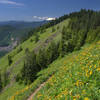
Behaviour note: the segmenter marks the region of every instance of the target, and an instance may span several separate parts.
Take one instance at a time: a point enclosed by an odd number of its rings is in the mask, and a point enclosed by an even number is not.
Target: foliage
[[[52,28],[52,32],[55,32],[56,31],[54,27]]]
[[[21,46],[20,46],[17,51],[17,53],[19,53],[23,50]]]
[[[73,99],[84,100],[88,98],[88,99],[92,100],[96,99],[99,100],[100,96],[99,86],[100,76],[100,70],[99,66],[100,58],[99,54],[100,52],[100,42],[98,42],[98,43],[90,45],[85,45],[82,50],[76,52],[76,51],[64,57],[65,58],[58,59],[51,64],[50,64],[48,68],[41,71],[37,74],[38,76],[38,77],[32,84],[25,87],[26,88],[21,89],[13,94],[9,100],[24,100],[32,94],[43,82],[47,80],[45,86],[39,91],[38,92],[35,97],[34,100],[42,100],[47,99],[47,100],[51,99],[60,100],[64,99],[65,100],[66,98],[69,99],[71,98],[73,100]],[[46,79],[50,79],[48,80]]]
[[[96,43],[86,47],[82,50],[79,52],[78,50],[77,54],[73,53],[72,57],[71,54],[68,58],[66,57],[63,58],[63,62],[59,61],[57,61],[61,63],[61,64],[58,71],[55,74],[50,77],[46,84],[36,95],[34,99],[35,100],[42,100],[47,99],[47,100],[51,99],[58,100],[64,100],[68,99],[77,100],[99,100],[100,98],[100,64],[100,54],[99,56],[100,50],[100,42],[99,42],[97,43]],[[59,64],[58,62],[57,66]]]
[[[39,40],[39,35],[37,33],[35,36],[35,42],[36,44]]]
[[[60,43],[59,42],[56,44],[52,42],[51,43],[48,47],[49,48],[46,48],[42,50],[40,50],[38,54],[35,54],[32,52],[26,55],[27,59],[26,57],[26,63],[24,65],[23,72],[22,70],[22,75],[21,77],[25,79],[27,83],[29,79],[30,82],[33,82],[36,77],[37,72],[45,68],[50,64],[56,59],[60,56],[61,57],[63,57],[70,52],[73,52],[74,50],[78,50],[85,44],[86,40],[87,38],[88,40],[88,33],[91,28],[96,28],[97,24],[96,25],[91,22],[91,19],[95,12],[94,12],[90,10],[86,11],[87,10],[83,9],[79,12],[73,13],[69,15],[71,18],[71,20],[68,27],[64,26],[63,27],[61,37],[62,35]],[[40,31],[40,29],[44,30],[44,28],[45,30],[48,24],[43,25],[42,27],[35,29],[35,32]],[[38,38],[38,34],[35,33],[35,42],[37,42],[39,37]],[[52,29],[52,32],[54,32],[54,26]],[[92,41],[92,42],[96,40],[95,39],[93,40]],[[98,32],[97,30],[96,34]],[[34,57],[31,56],[34,55]],[[97,21],[96,19],[95,21]],[[95,34],[94,35],[95,37]],[[91,38],[92,40],[92,37]]]
[[[49,48],[41,49],[40,50],[36,55],[34,52],[30,52],[27,48],[26,50],[25,53],[26,51],[26,56],[23,68],[20,74],[20,75],[21,76],[17,75],[16,81],[20,81],[21,78],[22,82],[24,79],[25,84],[31,83],[38,77],[36,75],[39,71],[45,69],[43,68],[47,68],[47,66],[51,63],[56,59],[57,59],[57,58],[59,55],[57,51],[58,49],[58,44],[56,44],[53,42],[47,47]]]
[[[51,75],[55,73],[52,72],[56,72],[59,73],[54,75],[55,77],[57,76],[58,81],[57,85],[55,81],[53,81],[55,84],[52,88],[52,85],[48,85],[47,88],[48,90],[52,91],[52,98],[54,97],[55,98],[58,94],[58,99],[60,95],[61,97],[60,92],[62,95],[62,92],[68,85],[68,95],[69,93],[68,98],[73,99],[77,94],[74,93],[82,93],[81,89],[77,86],[80,84],[86,84],[83,82],[85,78],[85,82],[87,82],[87,81],[86,77],[82,76],[76,73],[78,72],[82,72],[80,64],[81,62],[84,63],[82,66],[86,67],[87,61],[91,62],[94,61],[93,64],[98,62],[96,62],[94,58],[93,60],[92,57],[98,57],[99,57],[99,54],[95,56],[94,55],[99,52],[99,45],[95,44],[91,46],[96,46],[94,50],[94,47],[92,50],[88,51],[88,45],[86,51],[90,52],[85,54],[87,54],[87,55],[84,56],[84,52],[81,56],[81,54],[83,50],[79,51],[75,51],[81,49],[85,44],[90,43],[96,42],[100,39],[100,35],[99,16],[99,12],[96,12],[89,10],[82,9],[80,12],[76,12],[68,15],[69,16],[63,17],[61,18],[63,19],[57,19],[46,24],[31,31],[29,36],[27,40],[21,44],[22,49],[23,48],[22,52],[18,53],[19,54],[16,53],[17,49],[11,53],[10,54],[10,55],[14,61],[12,64],[13,66],[17,61],[21,60],[19,64],[12,70],[11,77],[14,75],[18,74],[19,78],[18,80],[24,81],[27,84],[31,83],[33,84],[30,89],[30,85],[26,86],[26,88],[22,90],[19,94],[16,91],[14,97],[18,94],[18,98],[25,98],[25,99],[17,99],[20,100],[25,100],[27,96],[30,96],[28,95],[34,91],[30,90],[35,90],[42,82],[47,80],[46,79]],[[92,86],[94,87],[90,90],[89,91],[87,87],[84,88],[89,92],[86,93],[91,95],[91,97],[88,95],[82,96],[82,94],[80,99],[90,99],[92,98],[90,97],[97,98],[98,100],[99,97],[95,95],[96,94],[98,95],[98,89],[94,94],[90,94],[92,93],[91,91],[96,91],[93,89],[94,88],[97,89],[97,87],[95,88],[95,85],[99,85],[97,79],[97,84],[94,84],[95,82],[90,80],[94,80],[93,79],[89,79],[90,89]],[[52,66],[52,70],[50,74],[49,74],[49,70],[45,69],[49,69],[49,65],[57,59],[59,61],[54,66],[50,65]],[[35,34],[39,35],[40,42],[34,43],[36,42],[30,42],[30,39],[35,40]],[[43,43],[50,38],[51,40],[51,36],[55,36],[52,40],[56,41],[55,43],[51,43],[51,41],[48,43]],[[69,26],[67,28],[67,23],[64,21],[60,23],[59,23],[61,21],[65,19],[63,18],[70,18]],[[58,32],[52,33],[52,26],[56,28],[59,25],[59,30],[55,30]],[[70,57],[68,58],[57,58],[60,56],[67,56],[65,55],[70,55]],[[43,78],[40,73],[38,76],[39,71],[40,72],[44,72],[42,71],[46,70],[43,74]],[[61,59],[65,59],[65,61],[67,62],[68,60],[68,63],[64,64]],[[90,69],[89,68],[87,74],[94,72],[94,68],[90,73]],[[57,88],[62,88],[57,93],[55,92]],[[24,66],[23,64],[24,60],[24,56],[22,56],[26,54]],[[7,56],[2,60],[2,64],[8,56]],[[8,65],[4,63],[4,68],[1,69],[3,69],[8,66]],[[98,80],[99,80],[98,76],[100,75],[96,74],[95,74]],[[78,79],[74,80],[75,76],[75,74],[77,74],[76,78]],[[72,93],[70,89],[74,89],[73,88],[75,89]],[[31,50],[36,49],[35,53]],[[87,57],[88,56],[89,58],[85,60],[85,56]],[[70,96],[71,93],[76,95]],[[48,91],[48,96],[51,96]],[[86,73],[86,71],[84,71],[84,76]],[[25,48],[29,48],[26,51]],[[93,55],[91,53],[93,49]],[[59,66],[63,68],[59,69]],[[45,31],[44,33],[40,31]],[[57,35],[57,37],[55,33],[59,34]],[[68,82],[66,80],[69,78]],[[18,89],[20,87],[20,83],[19,85]],[[12,88],[9,88],[9,92],[10,90]],[[41,96],[40,100],[43,98]],[[95,59],[99,61],[99,58],[98,59]],[[67,71],[66,68],[67,68],[69,69]],[[58,22],[59,24],[57,25],[56,25]],[[29,38],[30,36],[33,36],[30,38]],[[74,52],[78,52],[77,54]],[[78,56],[79,54],[80,56],[79,58]],[[24,97],[22,97],[24,93]],[[69,54],[72,53],[73,55]],[[83,58],[81,58],[82,55]],[[32,72],[36,71],[35,72],[35,73]],[[79,99],[77,98],[75,98],[75,99]],[[32,34],[35,33],[34,35]],[[48,47],[46,46],[49,45]],[[59,80],[62,79],[64,80]],[[76,83],[75,85],[73,84]]]
[[[8,56],[8,65],[10,66],[11,65],[13,61],[12,62],[12,58],[9,54]]]

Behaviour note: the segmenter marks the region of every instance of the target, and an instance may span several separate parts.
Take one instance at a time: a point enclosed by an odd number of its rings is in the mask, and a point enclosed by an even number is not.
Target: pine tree
[[[52,28],[52,32],[55,32],[56,31],[54,27]]]
[[[13,61],[12,60],[11,56],[9,54],[8,56],[8,61],[9,67],[11,65]]]
[[[23,68],[21,72],[22,80],[24,80],[26,84],[30,83],[34,81],[35,78],[36,80],[36,75],[39,70],[38,66],[36,62],[36,54],[33,52],[31,52],[27,54],[26,57],[25,62]]]
[[[40,50],[36,57],[36,61],[39,66],[41,69],[42,70],[44,68],[46,68],[46,62],[45,49],[40,49]]]
[[[57,30],[61,27],[57,26]]]
[[[62,35],[61,39],[58,50],[60,58],[61,57],[63,57],[66,53],[66,27],[64,26],[62,31]]]
[[[37,33],[35,36],[35,42],[37,43],[39,40],[39,35]]]

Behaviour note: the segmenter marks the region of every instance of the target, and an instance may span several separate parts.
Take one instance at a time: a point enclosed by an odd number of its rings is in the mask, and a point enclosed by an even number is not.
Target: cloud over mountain
[[[43,17],[37,16],[33,16],[34,19],[45,20],[49,20],[47,21],[54,20],[57,18],[49,17]]]

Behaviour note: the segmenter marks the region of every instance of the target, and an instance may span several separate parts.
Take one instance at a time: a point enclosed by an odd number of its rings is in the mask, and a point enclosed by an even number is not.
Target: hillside
[[[99,76],[100,76],[99,70],[100,72],[99,63],[100,59],[99,55],[100,47],[99,48],[100,42],[100,36],[100,28],[99,24],[100,20],[99,21],[100,12],[94,12],[96,11],[82,9],[80,12],[75,12],[68,15],[65,15],[40,27],[39,27],[32,31],[30,31],[30,36],[26,38],[24,42],[19,45],[12,51],[5,56],[0,59],[0,63],[1,77],[0,82],[2,82],[1,87],[1,91],[0,100],[26,100],[31,94],[35,92],[38,87],[45,82],[45,83],[44,87],[39,90],[36,94],[34,98],[36,100],[64,100],[68,99],[75,100],[99,100],[100,98],[99,94],[100,92],[100,80]]]
[[[68,55],[61,59],[59,59],[53,62],[47,69],[43,70],[37,74],[38,76],[38,78],[35,82],[21,90],[20,90],[13,94],[14,95],[10,98],[16,98],[11,100],[25,100],[25,99],[28,95],[29,94],[33,92],[31,91],[34,91],[37,86],[38,88],[39,84],[40,84],[46,80],[47,80],[44,87],[41,88],[39,92],[37,92],[33,100],[54,100],[64,100],[69,99],[74,100],[86,100],[86,97],[88,100],[92,100],[96,99],[99,100],[100,98],[100,93],[99,89],[100,83],[100,55],[99,57],[100,49],[100,42],[97,42],[97,43],[90,45],[88,44],[84,46],[81,50]]]
[[[59,24],[55,26],[54,25],[55,29],[58,25],[61,26],[59,29],[60,30],[58,30],[54,32],[52,32],[52,27],[47,29],[46,30],[45,32],[41,34],[40,32],[39,35],[40,33],[39,40],[36,44],[35,41],[35,37],[34,35],[30,38],[21,44],[15,49],[11,52],[2,58],[1,59],[0,64],[2,67],[1,66],[1,71],[2,75],[5,71],[8,73],[9,73],[9,77],[11,82],[10,81],[10,86],[7,86],[7,89],[4,90],[4,94],[3,92],[0,97],[1,99],[5,99],[11,97],[13,93],[20,89],[25,87],[26,86],[22,84],[22,86],[16,82],[15,81],[14,76],[15,78],[17,74],[21,72],[21,70],[23,67],[25,56],[25,51],[27,48],[31,51],[35,49],[40,48],[40,44],[42,46],[48,44],[46,41],[48,41],[50,38],[50,42],[55,39],[55,41],[58,41],[59,40],[61,35],[62,26],[63,25],[61,24],[66,25],[68,24],[68,20],[67,20],[63,22],[62,22]],[[8,55],[10,55],[11,56],[13,61],[11,65],[9,67],[8,60]],[[52,35],[56,34],[58,35],[55,35],[55,37]],[[17,88],[12,88],[13,86]],[[20,48],[22,48],[21,52],[20,49]],[[13,89],[15,90],[10,90]]]
[[[86,45],[81,51],[77,52],[74,53],[68,56],[67,56],[60,60],[60,59],[56,61],[52,64],[49,66],[53,67],[55,66],[59,68],[58,71],[53,74],[49,79],[46,84],[36,95],[34,99],[35,100],[50,100],[48,99],[55,100],[74,100],[96,100],[94,99],[99,100],[100,98],[100,54],[100,42],[98,42],[98,43],[90,45]]]

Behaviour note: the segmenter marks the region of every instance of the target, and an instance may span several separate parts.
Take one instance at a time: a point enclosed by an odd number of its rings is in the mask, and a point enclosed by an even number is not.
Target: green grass
[[[52,76],[48,81],[46,85],[37,93],[34,100],[100,100],[100,41],[99,43],[84,47],[78,54],[70,55],[68,59],[67,56],[64,59],[63,57],[63,61],[59,60],[57,65],[59,65],[60,66],[58,71],[53,75]],[[59,63],[60,61],[60,65]]]
[[[23,62],[23,58],[25,54],[25,49],[28,48],[29,48],[30,52],[31,51],[40,44],[39,42],[35,43],[34,41],[32,42],[29,41],[32,39],[34,40],[35,38],[34,34],[33,36],[23,43],[21,44],[15,49],[11,52],[7,54],[7,55],[0,59],[0,69],[2,74],[4,70],[5,72],[5,69],[8,69],[12,66],[20,59],[21,60],[17,66],[19,66],[17,68],[21,69],[19,67],[20,64],[21,63]],[[59,25],[60,29],[59,27],[59,30],[55,30],[57,31],[53,33],[52,32],[52,27],[47,29],[46,28],[46,32],[41,34],[39,33],[41,43],[42,43],[53,34],[56,34],[54,33],[58,32],[62,33],[61,32],[63,25],[68,25],[69,20],[66,20],[62,22],[61,23],[53,27],[55,27],[55,28]],[[11,66],[8,66],[8,60],[7,56],[10,55],[11,55],[13,60],[13,62]],[[22,47],[23,50],[21,52],[17,53],[17,52],[20,46],[21,47]],[[15,70],[14,67],[13,69]],[[57,38],[56,39],[57,41]]]
[[[12,94],[11,99],[14,100],[26,100],[26,98],[30,96],[30,94],[34,92],[35,89],[39,87],[41,83],[42,83],[48,79],[49,79],[47,83],[44,88],[43,88],[39,91],[35,97],[35,100],[49,100],[51,97],[51,100],[66,100],[65,98],[71,99],[71,100],[75,98],[77,100],[79,99],[82,100],[86,97],[90,98],[90,100],[92,100],[90,95],[95,94],[91,97],[93,98],[100,98],[98,89],[99,83],[100,80],[98,78],[100,77],[99,73],[100,72],[96,70],[99,68],[100,56],[99,57],[100,51],[100,46],[99,48],[100,43],[96,43],[98,44],[89,45],[89,44],[86,45],[79,51],[74,52],[68,55],[63,58],[59,58],[50,65],[49,64],[48,68],[41,71],[37,74],[38,77],[31,85],[27,86],[21,90],[19,90],[16,92]],[[86,72],[87,70],[89,71],[88,73],[89,77],[86,76]],[[91,63],[88,65],[89,67],[85,66],[89,63]],[[90,72],[92,69],[92,73],[90,76]],[[81,93],[85,91],[85,94],[83,93],[84,94]],[[16,99],[12,99],[13,96]],[[96,91],[94,92],[96,93],[92,92],[90,91]],[[96,64],[96,68],[94,67]],[[93,67],[90,68],[90,66],[91,66]],[[17,95],[15,94],[18,93]],[[49,78],[50,76],[50,80]],[[87,85],[85,85],[86,83]],[[91,86],[91,90],[90,89]],[[100,99],[96,99],[98,100]],[[88,84],[87,83],[88,81]],[[63,94],[64,93],[66,94]]]
[[[32,39],[33,41],[35,38],[35,36],[34,35],[24,42],[17,47],[12,51],[6,55],[2,58],[0,60],[0,67],[1,73],[2,75],[4,71],[7,70],[8,70],[12,67],[11,73],[9,77],[9,79],[11,79],[20,72],[23,66],[25,53],[25,49],[28,48],[29,48],[30,52],[31,51],[35,48],[40,45],[40,43],[42,44],[45,40],[49,38],[49,37],[57,32],[58,32],[58,34],[54,39],[54,41],[58,41],[61,37],[61,32],[64,25],[66,25],[67,27],[69,20],[70,19],[66,20],[57,25],[54,26],[56,30],[55,32],[52,32],[52,27],[45,30],[47,31],[41,34],[39,33],[40,38],[39,36],[39,38],[41,42],[34,43],[36,42],[32,41],[34,42],[29,41]],[[21,89],[26,87],[23,85],[22,86],[17,84],[15,81],[13,84],[13,86],[9,87],[6,89],[5,90],[2,94],[1,92],[0,99],[1,100],[6,100],[10,97],[15,93]],[[45,77],[47,78],[44,78],[44,76],[41,76],[40,79],[37,80],[36,83],[33,83],[37,85],[37,81],[38,83],[40,82],[41,84],[42,80],[41,80],[42,78],[44,82],[44,79],[46,80],[50,74],[51,76],[52,72],[51,70],[51,75],[50,73]],[[8,55],[12,56],[13,63],[12,63],[10,67],[8,64]],[[17,53],[19,48],[22,47],[22,51],[21,52]],[[59,28],[60,27],[58,30],[56,29],[59,24]],[[17,87],[12,89],[14,90],[11,90],[12,87]],[[18,63],[16,66],[15,63],[18,62]],[[42,73],[45,75],[44,72]]]
[[[64,61],[64,58],[60,59],[62,58],[60,58],[55,61],[49,66],[47,66],[49,67],[41,71],[37,74],[38,78],[30,85],[29,86],[25,86],[23,89],[19,90],[18,90],[14,93],[12,94],[10,99],[8,100],[26,100],[26,98],[30,96],[31,92],[32,94],[34,90],[40,86],[40,84],[44,82],[55,73],[58,71],[62,64],[60,63]],[[65,57],[69,59],[69,57],[78,53],[79,52],[75,52],[71,54],[70,54],[67,56]],[[15,99],[11,99],[14,97],[15,97]],[[18,94],[18,95],[15,94],[19,93]]]
[[[27,86],[23,85],[25,84],[19,84],[15,82],[14,82],[12,86],[7,88],[0,96],[0,100],[26,100],[40,85],[42,83],[46,81],[47,81],[46,85],[36,94],[35,99],[36,100],[67,100],[65,99],[72,100],[99,100],[100,98],[100,54],[100,42],[92,44],[87,44],[79,51],[74,51],[73,53],[69,54],[63,58],[59,58],[51,64],[45,69],[41,71],[37,74],[38,77],[31,85]],[[35,47],[40,45],[39,42],[35,43],[36,42],[30,42],[30,40],[35,38],[33,35],[31,38],[26,41],[14,50],[12,52],[8,53],[13,56],[13,64],[11,65],[14,65],[16,61],[21,60],[13,69],[11,74],[10,77],[11,78],[19,73],[23,66],[23,62],[24,58],[23,58],[25,51],[26,48],[28,48],[32,51]],[[41,43],[42,43],[49,37],[53,34],[55,34],[55,32],[51,34],[52,28],[48,28],[45,33],[41,34],[39,34]],[[9,65],[8,67],[7,56],[6,54],[1,60],[0,65],[3,65],[1,66],[0,66],[2,73],[5,68],[9,69],[10,67]],[[59,30],[56,30],[56,32],[60,32],[61,33],[62,27],[62,26],[67,24],[68,22],[68,20],[65,21],[55,26],[56,28],[58,25],[61,26]],[[57,41],[61,38],[61,34],[59,34],[53,39],[56,41]],[[16,53],[18,49],[20,46],[24,49],[19,53],[18,54]],[[22,60],[21,58],[22,56]]]
[[[31,85],[27,86],[20,86],[20,84],[18,85],[17,83],[14,85],[16,88],[16,84],[17,84],[17,86],[16,91],[11,93],[10,88],[8,88],[5,92],[5,94],[1,94],[2,99],[5,100],[9,97],[10,99],[7,100],[26,100],[26,98],[30,96],[30,94],[34,92],[36,88],[38,88],[40,85],[42,83],[47,80],[48,80],[45,86],[36,94],[35,99],[36,100],[50,100],[48,99],[55,100],[66,100],[66,98],[69,100],[69,99],[74,100],[72,99],[79,100],[83,100],[86,98],[88,98],[88,100],[93,100],[97,98],[97,100],[99,100],[100,98],[99,94],[100,94],[99,88],[100,86],[100,64],[100,42],[98,42],[98,43],[90,45],[88,44],[86,45],[79,51],[74,52],[68,55],[63,58],[59,58],[50,65],[45,69],[41,71],[37,74],[38,77]],[[8,93],[8,97],[3,96]],[[10,91],[10,95],[8,91],[8,89]],[[49,78],[50,76],[50,80]]]
[[[16,91],[24,88],[26,86],[22,84],[19,85],[18,83],[14,83],[10,88],[6,89],[7,90],[0,95],[0,100],[9,100],[10,99],[10,95],[11,95],[16,92]]]

